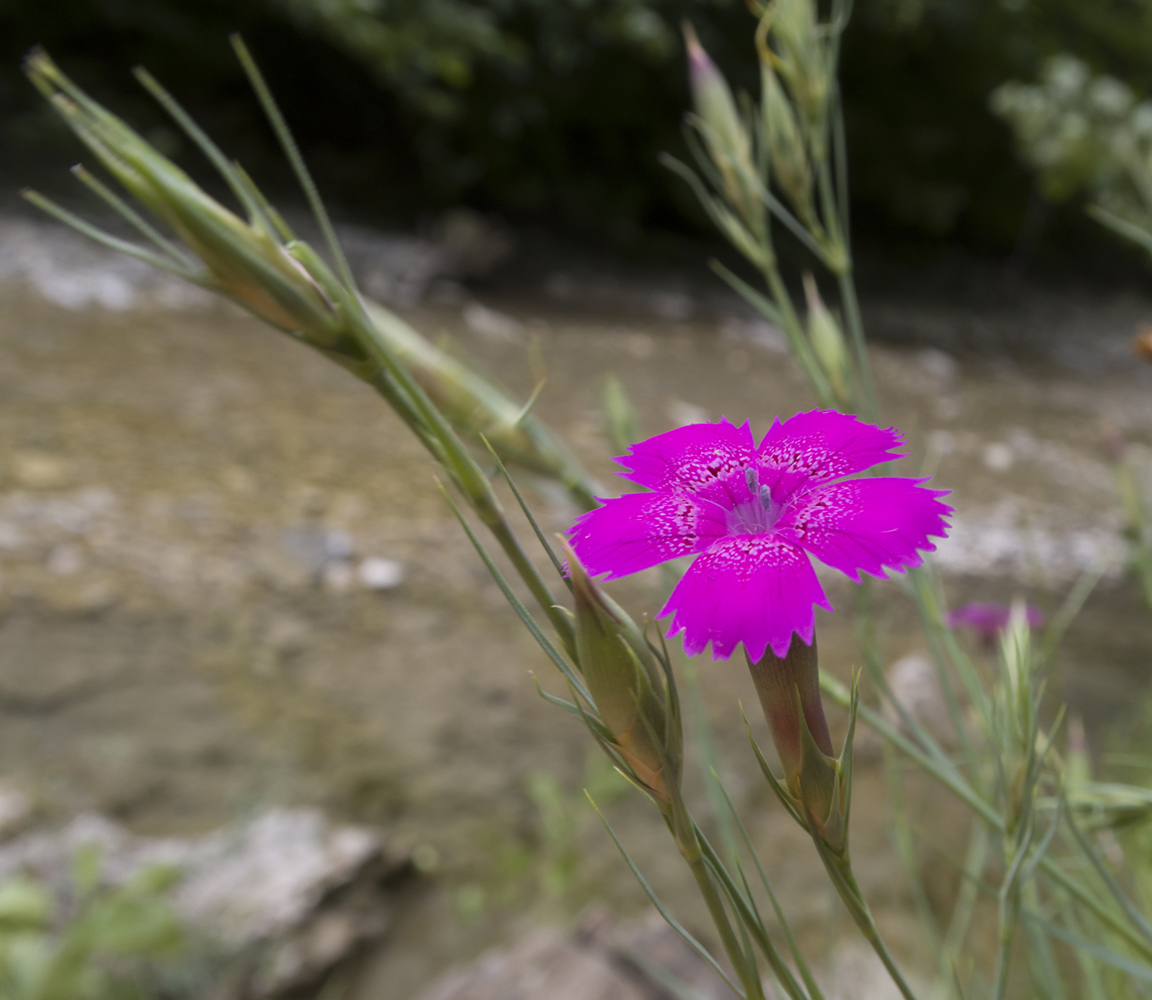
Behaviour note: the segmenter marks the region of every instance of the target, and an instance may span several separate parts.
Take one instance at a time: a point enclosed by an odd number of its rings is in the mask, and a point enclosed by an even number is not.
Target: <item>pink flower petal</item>
[[[795,498],[783,513],[774,529],[783,537],[799,545],[828,565],[840,570],[859,583],[861,570],[883,579],[886,567],[898,571],[923,562],[916,550],[934,551],[928,536],[945,536],[948,525],[944,519],[953,510],[936,498],[947,494],[917,486],[922,480],[895,478],[871,478],[854,480],[822,486]]]
[[[757,450],[757,461],[761,470],[760,481],[772,487],[773,499],[781,503],[803,486],[822,483],[858,472],[885,461],[903,457],[899,449],[904,442],[895,429],[882,429],[837,411],[811,411],[797,414],[782,423],[777,419]]]
[[[741,641],[752,659],[759,660],[769,645],[778,656],[785,656],[794,631],[808,644],[812,643],[814,624],[813,604],[832,610],[805,552],[773,533],[727,537],[711,546],[695,560],[670,596],[658,617],[674,614],[668,634],[684,633],[684,647],[689,656],[701,651],[711,642],[714,659],[728,659]]]
[[[648,568],[673,558],[700,551],[726,533],[725,514],[712,504],[701,505],[687,495],[643,493],[623,495],[582,516],[571,531],[572,547],[590,574],[597,575],[607,572],[612,579]]]
[[[719,422],[688,425],[659,435],[631,446],[629,454],[615,460],[629,470],[621,476],[643,486],[660,491],[691,494],[728,506],[747,497],[747,485],[744,470],[752,464],[755,443],[747,421],[738,428],[724,418]]]

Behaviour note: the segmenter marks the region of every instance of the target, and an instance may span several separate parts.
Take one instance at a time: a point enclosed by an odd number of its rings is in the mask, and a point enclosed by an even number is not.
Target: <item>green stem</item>
[[[861,932],[883,964],[905,1000],[917,1000],[879,933],[874,920],[855,879],[847,852],[841,857],[836,857],[818,844],[818,850],[833,883]]]
[[[861,416],[870,421],[879,420],[879,406],[873,378],[851,264],[846,270],[838,274],[839,289],[846,323],[851,339],[860,381],[862,409]]]
[[[1015,890],[1008,894],[1010,898],[1002,899],[999,908],[999,937],[995,970],[995,983],[993,997],[997,1000],[1004,1000],[1006,994],[1012,945],[1014,940],[1019,908],[1018,894]]]
[[[945,956],[949,958],[960,955],[973,914],[986,858],[989,836],[984,826],[973,822],[967,853],[962,871],[964,875],[961,882],[957,899],[945,938],[944,948]]]
[[[795,356],[809,380],[822,406],[833,406],[833,395],[827,379],[814,356],[779,270],[774,266],[768,266],[762,271],[772,299],[780,311],[785,333]]]
[[[956,772],[943,769],[940,764],[891,726],[884,717],[864,704],[859,704],[859,716],[879,734],[915,761],[945,787],[965,803],[992,829],[1003,835],[1006,828],[1005,820]],[[1144,960],[1152,962],[1152,946],[1130,927],[1100,903],[1086,888],[1066,874],[1052,857],[1045,855],[1040,859],[1040,866],[1046,874],[1092,912],[1094,916],[1124,938],[1127,943],[1139,952]],[[821,672],[821,690],[844,708],[850,704],[850,693],[841,683]]]
[[[743,986],[747,1000],[765,1000],[754,959],[750,964],[746,954],[737,940],[722,899],[713,881],[697,839],[693,836],[687,838],[676,837],[681,854],[693,875],[719,935],[726,954]]]
[[[792,1000],[809,1000],[768,936],[758,913],[748,899],[744,898],[726,871],[715,851],[701,830],[694,826],[694,832],[708,865],[724,889],[739,920],[750,932],[780,984]],[[783,922],[782,914],[778,914],[785,934],[790,935],[790,929]]]
[[[486,522],[488,527],[552,624],[569,655],[575,655],[575,637],[571,620],[557,604],[556,599],[505,518],[501,515],[495,522]]]

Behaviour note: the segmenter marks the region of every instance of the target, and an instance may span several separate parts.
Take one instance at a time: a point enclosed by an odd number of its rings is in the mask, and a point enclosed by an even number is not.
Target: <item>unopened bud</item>
[[[713,140],[730,156],[746,156],[749,149],[749,140],[730,89],[722,74],[701,45],[692,26],[686,22],[683,26],[689,66],[689,81],[696,113],[712,134]]]
[[[788,783],[801,772],[804,751],[802,733],[806,728],[823,753],[832,757],[833,750],[820,696],[817,646],[815,636],[810,646],[794,635],[785,657],[778,657],[769,647],[759,661],[748,660],[751,675]]]
[[[829,381],[837,401],[842,405],[849,405],[851,401],[850,385],[851,364],[843,334],[835,318],[822,302],[817,285],[811,274],[807,273],[803,276],[808,309],[808,334],[814,352]]]
[[[188,277],[201,285],[225,295],[279,329],[302,333],[309,341],[326,348],[336,339],[337,315],[315,279],[291,257],[270,231],[256,220],[247,223],[201,189],[185,172],[163,156],[123,121],[83,95],[41,50],[29,54],[24,67],[29,78],[104,166],[143,205],[173,228],[182,242],[203,262],[205,270]]]
[[[789,198],[800,213],[806,218],[812,215],[811,194],[812,181],[808,158],[803,139],[793,108],[776,74],[768,62],[761,62],[762,91],[762,110],[772,172],[779,187]]]
[[[850,791],[839,759],[835,758],[820,695],[818,660],[815,636],[810,646],[795,635],[785,657],[779,657],[769,648],[758,662],[748,659],[749,669],[775,746],[785,773],[784,784],[801,817],[805,817],[812,831],[836,854],[843,854],[847,845],[847,820]]]
[[[720,174],[728,201],[747,219],[757,200],[750,194],[748,179],[753,173],[750,139],[730,89],[722,74],[700,44],[692,26],[686,21],[683,26],[689,66],[689,79],[695,112],[702,126],[701,130],[710,155]]]
[[[803,118],[811,127],[814,139],[822,133],[830,85],[830,77],[826,63],[826,47],[817,30],[816,6],[813,0],[777,0],[771,28],[782,53],[777,66],[791,89]]]
[[[636,777],[660,803],[670,802],[670,790],[677,784],[680,755],[678,728],[670,724],[662,695],[658,693],[658,669],[653,656],[632,620],[590,579],[570,547],[567,555],[574,595],[576,648],[579,666],[603,724],[613,736],[614,747],[633,770]]]

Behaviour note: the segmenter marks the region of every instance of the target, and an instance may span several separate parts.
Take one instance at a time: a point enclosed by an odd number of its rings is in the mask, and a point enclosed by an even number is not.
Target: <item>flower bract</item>
[[[938,499],[947,493],[921,487],[925,480],[885,477],[845,478],[902,455],[900,434],[834,411],[811,411],[776,421],[758,446],[747,422],[738,427],[727,421],[688,425],[631,446],[629,454],[616,460],[629,471],[620,474],[651,492],[625,494],[582,516],[571,531],[573,549],[591,574],[615,579],[682,556],[696,556],[657,617],[671,616],[670,636],[682,633],[686,653],[695,654],[711,644],[715,659],[728,659],[742,642],[750,658],[760,660],[768,647],[783,658],[795,633],[806,644],[813,642],[814,606],[833,610],[809,560],[811,555],[860,583],[861,571],[878,577],[921,564],[920,552],[935,549],[929,538],[945,536],[950,508]]]

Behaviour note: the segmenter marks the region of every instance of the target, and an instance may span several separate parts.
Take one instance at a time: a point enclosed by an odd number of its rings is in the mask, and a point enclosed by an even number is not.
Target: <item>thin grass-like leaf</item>
[[[561,672],[576,692],[590,704],[594,704],[581,679],[555,647],[548,639],[510,586],[477,537],[450,493],[440,483],[440,489],[474,547],[497,584],[519,618],[548,656]]]
[[[1033,983],[1049,1000],[1067,1000],[1060,972],[1050,940],[1041,929],[1029,922],[1025,922],[1024,928],[1029,944],[1029,963],[1031,967]],[[1030,880],[1024,888],[1024,904],[1033,909],[1039,909],[1039,896],[1036,882]]]
[[[1051,657],[1068,628],[1077,616],[1107,570],[1107,565],[1101,560],[1097,565],[1083,571],[1043,633],[1040,653],[1036,660],[1040,664],[1046,663]]]
[[[851,247],[851,228],[847,146],[841,92],[837,81],[829,98],[832,143],[831,147],[835,176],[840,229],[845,247]]]
[[[1087,209],[1088,214],[1103,225],[1125,238],[1136,243],[1152,254],[1152,234],[1140,226],[1110,212],[1098,205],[1090,205]]]
[[[239,34],[229,36],[233,48],[287,157],[325,239],[340,279],[350,294],[356,294],[357,287],[347,260],[336,236],[330,217],[290,130],[260,70]]]
[[[547,541],[543,532],[499,455],[485,435],[481,435],[481,440],[489,452],[503,478],[510,488],[522,512],[528,521],[535,535],[556,571],[564,581],[570,592],[572,588],[571,581],[565,573],[563,564]]]
[[[177,263],[191,272],[195,269],[193,263],[175,243],[165,237],[136,211],[97,178],[81,164],[76,164],[70,172],[111,207],[159,249],[170,256]]]
[[[984,869],[990,839],[986,827],[978,822],[974,822],[969,833],[969,843],[965,859],[958,866],[962,880],[946,933],[944,947],[950,957],[961,952],[974,913],[977,894],[981,888],[981,874]]]
[[[209,160],[228,185],[253,220],[259,223],[268,234],[274,231],[270,221],[265,217],[260,205],[252,196],[247,187],[237,174],[231,162],[184,109],[171,93],[143,67],[136,67],[133,72],[137,79],[174,120]]]
[[[1105,865],[1095,849],[1077,823],[1072,809],[1066,808],[1064,810],[1068,825],[1081,851],[1087,858],[1103,883],[1128,918],[1147,940],[1152,942],[1152,924],[1130,899]],[[1066,793],[1062,790],[1061,801],[1067,806]]]
[[[685,659],[682,670],[685,683],[684,699],[687,704],[691,726],[694,733],[701,765],[706,780],[705,784],[711,807],[711,811],[725,849],[730,855],[735,856],[737,851],[737,842],[733,827],[724,804],[726,796],[719,787],[719,762],[714,739],[701,692],[698,674],[691,659]]]
[[[204,277],[201,273],[181,266],[167,257],[163,257],[151,250],[112,235],[87,222],[34,190],[26,189],[20,193],[24,199],[86,237],[113,250],[195,283],[202,283]]]
[[[774,304],[765,296],[754,288],[717,260],[713,259],[709,262],[711,269],[735,291],[765,317],[770,322],[783,329],[783,320],[780,312]]]
[[[778,981],[793,1000],[808,1000],[804,991],[771,941],[750,895],[746,896],[735,883],[704,833],[693,822],[693,830],[700,847],[708,869],[719,884],[741,924],[754,934],[756,943]]]
[[[896,712],[905,729],[916,738],[924,750],[939,761],[953,767],[951,759],[936,740],[927,730],[911,713],[900,699],[895,696],[875,656],[866,655],[864,659],[872,682],[877,690]]]
[[[812,1000],[825,1000],[807,963],[796,942],[793,934],[752,843],[748,832],[726,790],[716,776],[716,783],[749,855],[752,859],[762,884],[768,896],[779,926],[784,936],[791,956]],[[751,898],[751,890],[746,886],[746,890]]]
[[[513,425],[518,426],[526,419],[540,397],[547,383],[545,379],[541,378],[535,386],[527,401],[523,405],[517,413],[513,420]]]
[[[279,235],[286,243],[297,241],[298,238],[281,214],[267,199],[262,192],[239,162],[233,161],[232,165],[239,179],[248,190],[253,199],[259,204]]]
[[[666,967],[654,961],[636,950],[625,947],[615,947],[611,950],[634,966],[678,1000],[711,1000],[711,998],[686,982]]]
[[[780,802],[796,822],[803,828],[807,829],[807,824],[791,796],[779,780],[775,776],[760,749],[741,705],[741,714],[745,724],[748,737],[757,761],[764,777]]]
[[[1025,919],[1038,925],[1049,935],[1059,939],[1111,966],[1120,970],[1143,982],[1152,982],[1152,966],[1139,963],[1105,946],[1096,943],[1070,930],[1048,920],[1036,912],[1023,908],[1020,915]]]
[[[708,963],[737,997],[745,1000],[744,994],[731,980],[707,949],[669,913],[641,873],[611,826],[603,815],[592,796],[585,789],[585,795],[636,879],[654,906],[670,927]]]
[[[605,739],[611,739],[611,733],[599,720],[590,716],[582,706],[575,702],[554,695],[545,690],[534,672],[528,671],[539,696],[546,701],[594,728],[595,734]],[[574,697],[579,697],[574,693]]]

